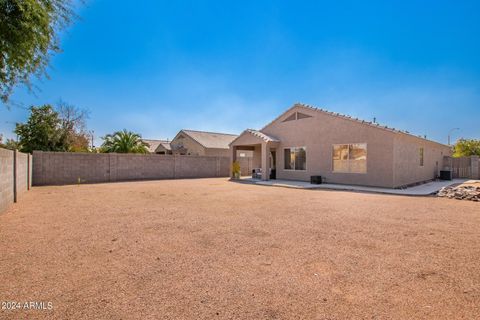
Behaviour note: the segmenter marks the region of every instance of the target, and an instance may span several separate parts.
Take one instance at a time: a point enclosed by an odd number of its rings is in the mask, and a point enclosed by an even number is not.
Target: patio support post
[[[267,142],[263,142],[261,145],[261,160],[262,176],[261,174],[262,180],[268,180],[269,178],[269,145]]]
[[[237,146],[231,146],[230,149],[230,166],[236,161]],[[233,173],[230,167],[229,171],[230,171],[230,175],[229,173],[230,178],[233,178]]]

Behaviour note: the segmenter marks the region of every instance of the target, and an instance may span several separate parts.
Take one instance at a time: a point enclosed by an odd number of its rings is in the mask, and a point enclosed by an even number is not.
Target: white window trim
[[[364,142],[356,142],[354,143],[340,143],[332,144],[331,153],[331,172],[333,173],[352,174],[367,174],[368,172],[368,143]],[[367,153],[366,165],[366,169],[365,172],[360,172],[340,171],[335,171],[334,168],[334,158],[333,160],[334,152],[334,147],[337,146],[347,145],[348,146],[353,144],[365,144]]]
[[[285,154],[283,151],[283,171],[293,171],[304,172],[308,170],[307,151],[307,150],[306,146],[299,146],[293,147],[294,146],[290,147],[284,147],[283,150],[284,151],[287,149],[299,148],[303,148],[305,151],[306,156],[305,159],[305,170],[287,169],[285,169]],[[295,163],[294,166],[295,168]]]

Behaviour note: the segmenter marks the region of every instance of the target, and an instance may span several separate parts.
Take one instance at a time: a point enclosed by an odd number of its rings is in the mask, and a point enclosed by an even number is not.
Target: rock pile
[[[466,200],[476,201],[480,201],[480,187],[468,185],[461,185],[456,187],[448,186],[449,187],[444,187],[436,194],[440,197],[446,197],[451,199]]]

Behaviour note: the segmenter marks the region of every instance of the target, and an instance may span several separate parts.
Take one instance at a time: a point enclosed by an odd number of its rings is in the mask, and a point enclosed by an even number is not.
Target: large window
[[[355,144],[343,144],[333,145],[333,172],[354,173],[367,173],[367,143],[357,143]]]
[[[284,151],[284,169],[289,170],[306,170],[306,148],[304,147],[294,147],[290,148],[285,148]]]

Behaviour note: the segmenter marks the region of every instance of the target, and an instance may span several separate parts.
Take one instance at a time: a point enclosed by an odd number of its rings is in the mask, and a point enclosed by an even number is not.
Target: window
[[[423,147],[419,149],[419,164],[420,166],[424,166],[424,149]]]
[[[284,151],[284,169],[287,170],[306,170],[306,148],[304,147],[294,147],[290,148],[285,148]]]
[[[358,143],[356,144],[343,144],[333,145],[333,172],[354,173],[367,173],[367,143]]]

